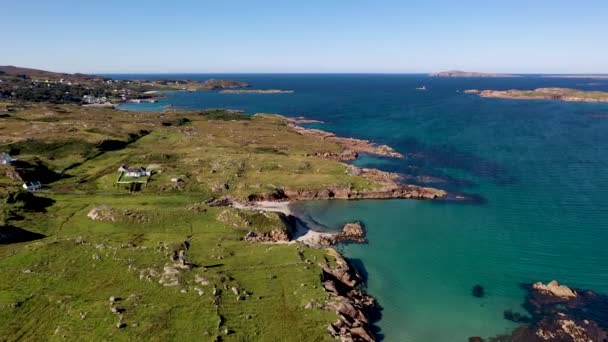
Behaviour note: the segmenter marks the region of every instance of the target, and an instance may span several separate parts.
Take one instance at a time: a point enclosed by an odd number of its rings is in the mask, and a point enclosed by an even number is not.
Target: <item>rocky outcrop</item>
[[[275,229],[269,232],[263,232],[263,233],[251,231],[246,234],[244,238],[246,241],[253,242],[289,242],[290,238],[289,234],[285,230]]]
[[[107,206],[99,206],[101,207],[97,207],[93,208],[88,212],[87,217],[92,220],[97,221],[106,221],[115,222],[117,219],[115,213],[113,209]]]
[[[100,207],[95,207],[88,212],[87,217],[92,220],[99,221],[119,222],[140,223],[145,223],[150,221],[149,217],[148,217],[143,213],[135,210],[129,209],[118,210],[107,206],[98,206]]]
[[[355,222],[353,223],[347,223],[343,228],[341,232],[334,234],[329,233],[320,235],[319,239],[318,244],[324,246],[330,246],[335,245],[339,243],[367,243],[367,240],[365,238],[365,232],[363,227],[360,222]]]
[[[310,190],[287,190],[283,191],[286,197],[285,199],[294,200],[329,199],[435,199],[444,197],[448,194],[445,191],[437,189],[412,185],[396,185],[394,186],[386,187],[376,190],[368,190],[362,191],[343,188],[337,188],[314,191]]]
[[[321,130],[302,127],[294,123],[295,121],[285,118],[285,123],[299,134],[322,138],[335,143],[345,149],[359,153],[365,153],[396,158],[404,158],[403,155],[395,151],[392,147],[385,145],[379,145],[366,140],[351,138],[337,137],[335,134]],[[317,153],[322,156],[325,152]]]
[[[312,156],[332,160],[343,162],[353,161],[357,159],[359,155],[356,151],[347,149],[341,152],[317,152],[306,156]]]
[[[252,194],[247,197],[249,202],[266,201],[293,201],[304,200],[355,199],[435,199],[442,198],[447,196],[447,192],[443,190],[427,187],[423,187],[415,185],[401,184],[394,183],[375,190],[355,190],[348,188],[330,188],[319,190],[291,190],[278,188],[271,192],[259,194]]]
[[[361,290],[363,283],[359,275],[338,252],[333,249],[328,249],[328,254],[335,259],[335,266],[331,267],[327,264],[322,264],[323,274],[323,287],[328,293],[330,298],[323,307],[326,310],[335,312],[339,318],[333,323],[329,324],[327,330],[333,337],[338,338],[342,341],[363,341],[368,342],[375,341],[374,336],[370,329],[373,322],[373,318],[380,308],[374,298],[366,294]]]
[[[585,320],[575,320],[564,314],[558,314],[554,316],[545,317],[534,325],[532,329],[520,329],[514,337],[512,341],[541,341],[580,342],[605,341],[606,337],[606,332],[598,326],[596,322]]]
[[[530,318],[517,314],[517,322],[529,322],[529,324],[520,327],[507,336],[500,336],[488,339],[489,341],[540,342],[576,342],[605,341],[608,337],[608,296],[599,294],[589,290],[575,290],[560,284],[555,280],[546,285],[540,282],[524,287],[529,291],[523,306],[531,316]]]
[[[298,116],[300,117],[295,117],[285,118],[288,122],[295,125],[304,124],[321,124],[325,122],[318,120],[310,119],[304,118],[306,117]]]
[[[567,299],[570,298],[574,298],[577,296],[575,291],[564,285],[560,285],[555,279],[546,285],[545,286],[542,282],[538,282],[532,285],[533,289],[540,292],[558,297]]]

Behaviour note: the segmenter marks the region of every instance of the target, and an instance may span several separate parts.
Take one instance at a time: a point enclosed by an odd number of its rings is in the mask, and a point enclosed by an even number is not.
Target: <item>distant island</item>
[[[560,78],[579,79],[608,79],[608,75],[543,75],[540,77],[547,78]]]
[[[608,102],[608,92],[596,91],[585,91],[576,89],[564,88],[539,88],[532,90],[475,90],[477,89],[466,90],[465,93],[470,94],[474,94],[486,98],[522,99],[543,99],[564,101],[571,102]]]
[[[435,73],[430,74],[431,77],[469,77],[484,78],[497,77],[495,78],[504,77],[521,77],[521,76],[509,74],[486,73],[476,72],[470,72],[455,70],[450,71],[446,71]]]
[[[292,90],[269,89],[268,89],[229,89],[225,90],[221,90],[220,93],[227,94],[277,94],[290,93],[294,93],[294,91]]]

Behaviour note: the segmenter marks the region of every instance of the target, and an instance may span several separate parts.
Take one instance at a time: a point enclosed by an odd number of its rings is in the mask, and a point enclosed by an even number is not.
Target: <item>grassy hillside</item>
[[[283,187],[293,189],[321,189],[328,186],[347,186],[364,189],[378,186],[363,178],[347,175],[341,163],[306,156],[325,151],[340,152],[342,147],[318,138],[299,135],[284,124],[279,116],[267,115],[248,116],[220,111],[137,113],[63,105],[0,103],[0,112],[8,114],[0,119],[0,152],[11,152],[19,161],[13,165],[0,166],[0,297],[0,334],[3,340],[146,340],[213,341],[220,335],[224,340],[245,341],[303,341],[331,339],[326,330],[327,324],[336,320],[336,315],[318,308],[306,309],[308,302],[322,303],[328,294],[320,287],[321,262],[334,262],[324,251],[293,244],[260,244],[245,242],[242,237],[249,231],[263,232],[286,229],[277,214],[238,211],[230,208],[208,207],[206,199],[228,195],[238,198]],[[122,164],[147,167],[156,171],[148,183],[135,192],[126,185],[116,185],[117,168]],[[44,179],[45,187],[33,195],[18,191],[22,180]],[[94,210],[96,220],[87,216]]]

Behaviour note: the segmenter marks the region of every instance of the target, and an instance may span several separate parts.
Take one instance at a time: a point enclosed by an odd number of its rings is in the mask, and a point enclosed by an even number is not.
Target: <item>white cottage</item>
[[[147,170],[147,169],[143,167],[135,168],[127,167],[129,166],[122,164],[117,171],[122,172],[127,176],[130,177],[144,177],[151,176],[152,172],[151,170]]]
[[[11,163],[15,161],[15,159],[11,157],[8,153],[0,153],[0,164],[5,165],[11,164]]]
[[[34,191],[38,190],[42,188],[42,184],[38,181],[30,181],[32,182],[27,182],[22,185],[23,188],[28,191]]]

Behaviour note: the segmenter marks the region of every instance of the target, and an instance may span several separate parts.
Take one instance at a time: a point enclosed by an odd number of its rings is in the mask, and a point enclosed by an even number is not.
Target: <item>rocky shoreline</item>
[[[335,312],[338,316],[337,320],[327,326],[329,334],[343,342],[361,341],[370,342],[377,341],[373,331],[373,324],[380,315],[381,308],[375,299],[364,291],[365,285],[363,279],[354,267],[336,250],[332,248],[327,248],[327,254],[336,260],[332,266],[326,261],[319,264],[322,269],[321,285],[328,294],[328,299],[322,303],[311,302],[306,305],[307,309],[319,308],[323,310]],[[272,211],[280,213],[287,228],[287,232],[275,230],[261,235],[250,231],[244,236],[244,240],[255,243],[286,243],[299,242],[311,247],[319,248],[347,242],[366,243],[364,228],[359,222],[346,224],[339,233],[322,233],[303,227],[301,219],[294,215],[287,202],[259,202],[252,204],[243,204],[226,199],[222,199],[210,205],[230,206],[244,210]]]
[[[389,146],[375,144],[366,140],[338,137],[332,133],[320,130],[301,127],[297,124],[316,123],[322,122],[301,117],[289,118],[280,116],[284,123],[299,134],[329,139],[345,149],[340,153],[320,153],[310,156],[338,161],[344,164],[348,174],[365,178],[379,185],[376,189],[361,191],[349,187],[331,188],[316,190],[301,190],[282,188],[277,188],[270,192],[250,194],[244,201],[229,197],[212,200],[207,203],[212,206],[222,206],[245,210],[278,212],[287,230],[276,229],[269,232],[259,233],[250,231],[242,239],[254,243],[301,243],[310,247],[323,248],[344,243],[366,243],[365,230],[360,222],[346,223],[340,232],[332,233],[315,231],[291,210],[290,203],[304,200],[359,199],[391,199],[395,198],[422,199],[435,199],[447,197],[447,191],[401,183],[402,178],[399,174],[368,168],[361,168],[345,163],[356,159],[360,152],[395,158],[405,158]],[[376,341],[373,324],[381,309],[374,298],[364,292],[364,283],[362,278],[343,256],[333,248],[328,248],[328,252],[336,261],[332,267],[326,262],[320,265],[323,269],[322,284],[329,297],[325,303],[309,303],[306,307],[310,309],[316,307],[337,313],[339,319],[326,327],[330,335],[343,341]]]
[[[331,267],[326,263],[321,265],[323,270],[322,285],[325,290],[329,295],[329,299],[321,308],[325,310],[335,312],[339,317],[335,322],[328,325],[327,329],[331,336],[335,338],[339,338],[342,342],[357,341],[371,342],[376,340],[372,330],[372,325],[375,318],[379,316],[381,308],[375,299],[365,293],[362,289],[364,285],[362,278],[354,268],[334,249],[329,248],[328,253],[336,259],[336,266]]]
[[[279,212],[288,230],[284,231],[275,230],[265,233],[248,232],[243,239],[255,243],[289,243],[298,242],[311,247],[321,248],[342,243],[366,243],[364,226],[359,222],[347,223],[340,232],[334,233],[318,232],[307,226],[290,208],[290,202],[303,200],[356,199],[384,199],[397,198],[430,199],[443,198],[448,194],[442,190],[399,183],[401,177],[397,174],[374,169],[364,168],[348,165],[346,173],[362,177],[380,184],[380,188],[367,191],[358,191],[348,188],[331,188],[320,190],[295,190],[278,188],[269,193],[249,195],[244,203],[228,197],[212,201],[208,204],[215,206],[229,206],[243,210]],[[373,331],[373,324],[375,317],[379,317],[380,307],[374,298],[364,292],[364,283],[362,278],[340,253],[329,247],[328,252],[336,261],[333,267],[326,262],[320,265],[323,270],[322,285],[330,298],[324,303],[309,303],[306,307],[311,309],[315,307],[334,312],[340,317],[334,322],[328,325],[327,330],[331,336],[345,342],[350,341],[377,341]],[[333,159],[341,162],[352,161],[358,157],[358,152],[362,152],[397,158],[404,157],[389,146],[374,144],[368,141],[348,138],[340,138],[331,133],[319,130],[304,128],[297,125],[303,123],[319,123],[318,121],[301,118],[292,119],[284,118],[287,125],[301,134],[315,136],[333,140],[346,150],[339,154],[318,154],[314,157]]]
[[[300,124],[311,123],[322,123],[315,120],[307,120],[301,117],[293,119],[285,117],[281,117],[288,126],[295,130],[299,134],[317,137],[334,142],[344,148],[343,152],[339,154],[325,153],[315,155],[315,156],[342,161],[351,161],[357,158],[359,153],[365,153],[389,157],[396,158],[405,158],[402,154],[396,151],[391,146],[376,144],[367,140],[339,137],[333,133],[317,129],[307,128],[298,125]]]

